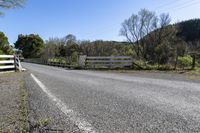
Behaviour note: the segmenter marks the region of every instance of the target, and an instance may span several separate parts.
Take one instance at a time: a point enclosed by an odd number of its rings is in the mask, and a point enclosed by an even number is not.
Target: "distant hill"
[[[184,21],[174,24],[174,26],[176,26],[178,30],[177,36],[183,39],[184,41],[189,42],[196,41],[200,41],[200,19],[192,19],[190,20]],[[109,41],[102,41],[102,43],[109,43],[121,45],[126,44],[132,44],[128,42]],[[157,32],[157,30],[156,30],[151,33]],[[96,42],[98,41],[93,41]]]
[[[132,43],[128,42],[110,41],[97,40],[92,42],[87,42],[87,46],[81,45],[82,49],[86,49],[83,53],[88,55],[97,56],[104,56],[113,55],[114,52],[114,55],[132,55],[129,53],[133,53],[132,48]],[[189,20],[181,22],[165,27],[166,28],[173,27],[176,26],[178,31],[177,34],[178,37],[183,39],[186,43],[182,44],[188,44],[190,51],[199,51],[200,53],[200,19],[191,19],[193,20]],[[155,44],[155,45],[150,42],[147,42],[147,47],[146,45],[147,50],[146,53],[154,59],[155,58],[154,55],[156,47],[159,44]],[[144,39],[147,38],[148,38],[149,35],[156,36],[152,34],[159,32],[159,29],[158,29],[145,36]],[[171,38],[166,38],[169,39]],[[170,45],[170,40],[169,43]]]
[[[189,42],[196,41],[200,41],[200,19],[191,19],[193,20],[189,20],[178,23],[176,25],[178,28],[178,32],[177,36],[181,37],[184,41]]]

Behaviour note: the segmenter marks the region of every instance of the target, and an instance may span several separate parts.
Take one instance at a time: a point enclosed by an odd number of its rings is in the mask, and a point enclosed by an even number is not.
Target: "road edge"
[[[95,129],[93,128],[91,124],[82,118],[78,117],[78,115],[73,110],[68,108],[65,104],[66,103],[64,103],[50,92],[48,88],[36,77],[31,73],[30,74],[30,75],[35,82],[42,90],[56,106],[60,111],[70,118],[71,121],[81,130],[86,133],[96,133]]]

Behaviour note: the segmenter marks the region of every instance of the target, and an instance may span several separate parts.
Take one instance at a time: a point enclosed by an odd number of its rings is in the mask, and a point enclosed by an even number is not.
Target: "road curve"
[[[160,79],[134,76],[134,75],[100,72],[76,70],[67,70],[41,65],[27,63],[23,63],[23,67],[27,69],[29,73],[33,74],[35,78],[41,82],[49,91],[43,95],[52,95],[53,97],[49,96],[49,101],[63,112],[63,115],[69,115],[69,119],[80,128],[83,126],[82,130],[89,125],[91,132],[116,133],[174,133],[190,133],[200,132],[200,83],[190,82],[179,80],[173,80],[161,78]],[[69,112],[64,114],[61,105],[63,105]],[[57,102],[62,102],[59,107]],[[36,81],[29,84],[36,84]],[[81,122],[86,123],[81,125],[80,124]],[[85,132],[90,132],[90,131],[85,130]],[[41,86],[37,85],[40,89]],[[29,85],[30,87],[35,85]]]

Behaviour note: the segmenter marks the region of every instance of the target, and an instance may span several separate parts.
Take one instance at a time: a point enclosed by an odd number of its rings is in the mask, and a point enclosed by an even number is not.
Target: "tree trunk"
[[[177,68],[178,56],[177,54],[176,56],[174,69],[175,71]]]
[[[193,58],[192,63],[192,69],[195,69],[196,60],[196,56],[194,55],[191,57]]]

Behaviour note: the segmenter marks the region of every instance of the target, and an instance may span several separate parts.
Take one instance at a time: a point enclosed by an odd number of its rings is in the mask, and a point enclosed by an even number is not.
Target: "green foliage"
[[[39,119],[41,120],[37,120],[33,125],[34,130],[35,129],[39,129],[45,127],[50,124],[51,120],[50,122],[50,119]]]
[[[131,16],[122,23],[122,27],[119,33],[126,38],[128,42],[132,44],[134,48],[133,49],[138,59],[142,59],[144,62],[148,61],[151,65],[155,64],[162,65],[170,63],[172,64],[174,60],[176,60],[176,56],[184,56],[188,52],[192,51],[199,52],[200,48],[200,19],[195,19],[182,22],[172,25],[170,24],[170,20],[169,14],[162,14],[159,16],[154,12],[145,9],[141,9],[138,13]]]
[[[75,53],[80,53],[81,51],[80,46],[79,45],[74,43],[75,44],[68,44],[66,47],[66,55],[68,56],[72,56],[73,54],[73,53],[77,52]]]
[[[125,51],[123,55],[131,56],[135,56],[136,54],[134,50],[133,51],[133,47],[132,49],[129,45],[129,47],[125,47]]]
[[[60,58],[62,57],[58,58],[52,58],[48,59],[48,63],[61,63],[66,64],[67,63],[65,58]]]
[[[3,54],[4,54],[2,50],[0,50],[0,55]]]
[[[42,39],[39,35],[29,34],[31,35],[20,35],[19,34],[18,39],[15,44],[15,48],[20,49],[18,50],[22,50],[22,55],[26,58],[36,58],[40,57],[43,52],[44,48],[44,43]]]
[[[181,38],[186,42],[187,42],[187,45],[189,49],[190,50],[194,52],[194,51],[199,52],[200,48],[200,19],[191,19],[193,20],[184,21],[180,23],[176,24],[178,28],[178,31],[177,36]]]
[[[13,54],[14,52],[12,48],[9,44],[8,39],[3,32],[0,32],[0,54]]]
[[[49,58],[58,57],[61,55],[60,50],[60,45],[61,45],[65,44],[59,39],[55,38],[51,38],[47,41],[46,41],[43,55],[45,58]]]
[[[183,68],[184,69],[186,67],[190,67],[192,64],[192,57],[190,56],[184,56],[182,57],[178,57],[178,62],[179,66]]]
[[[164,39],[165,41],[166,34],[169,34],[166,36],[170,36],[170,32],[166,32],[168,28],[165,28],[170,24],[171,18],[170,20],[169,14],[160,14],[158,17],[157,14],[155,12],[147,10],[148,9],[142,9],[136,14],[134,14],[127,19],[122,23],[122,27],[120,31],[120,35],[124,36],[127,40],[129,42],[133,44],[136,55],[137,53],[138,58],[142,58],[146,60],[153,54],[150,54],[148,56],[148,51],[151,51],[149,52],[153,53],[154,48],[159,44],[161,44]]]
[[[166,64],[168,62],[170,55],[170,49],[169,44],[165,43],[158,45],[155,49],[156,59],[158,64]]]
[[[55,38],[47,40],[43,52],[44,50],[43,56],[46,60],[50,58],[55,60],[52,61],[56,61],[61,58],[65,58],[65,61],[70,64],[76,62],[79,55],[96,56],[131,56],[137,60],[141,60],[144,62],[142,66],[155,69],[169,69],[178,67],[177,64],[178,64],[182,67],[187,67],[191,62],[188,63],[180,57],[178,62],[177,56],[183,56],[193,50],[198,52],[200,49],[200,25],[200,19],[186,21],[172,25],[170,23],[170,18],[168,14],[162,14],[158,16],[153,12],[143,9],[137,15],[133,15],[122,24],[122,29],[120,32],[123,36],[127,37],[128,42],[104,41],[100,40],[92,41],[77,41],[74,35],[70,34],[63,38]],[[136,30],[141,28],[143,30]],[[137,33],[133,35],[132,33]],[[128,40],[131,38],[133,40]]]
[[[80,47],[76,42],[76,37],[73,35],[70,34],[65,37],[63,38],[51,38],[47,41],[46,42],[45,46],[44,53],[43,55],[47,58],[60,57],[64,57],[71,56],[74,52],[78,52],[78,54],[81,50]]]
[[[135,54],[133,47],[130,43],[126,42],[121,42],[109,41],[105,41],[99,40],[97,41],[92,42],[88,41],[84,41],[80,42],[80,46],[82,54],[90,56],[112,56],[110,55],[119,56],[134,56]]]
[[[71,57],[71,61],[74,62],[78,62],[79,55],[80,54],[76,51],[72,53]]]
[[[20,133],[26,133],[28,128],[28,110],[27,97],[27,93],[24,87],[24,83],[22,82],[21,84],[19,98],[20,98],[19,101],[19,105],[20,117],[19,121],[20,125],[19,130]]]
[[[177,24],[177,25],[179,29],[179,31],[177,35],[184,39],[186,42],[198,40],[200,39],[200,19],[194,19],[192,20],[184,21],[180,23]]]

